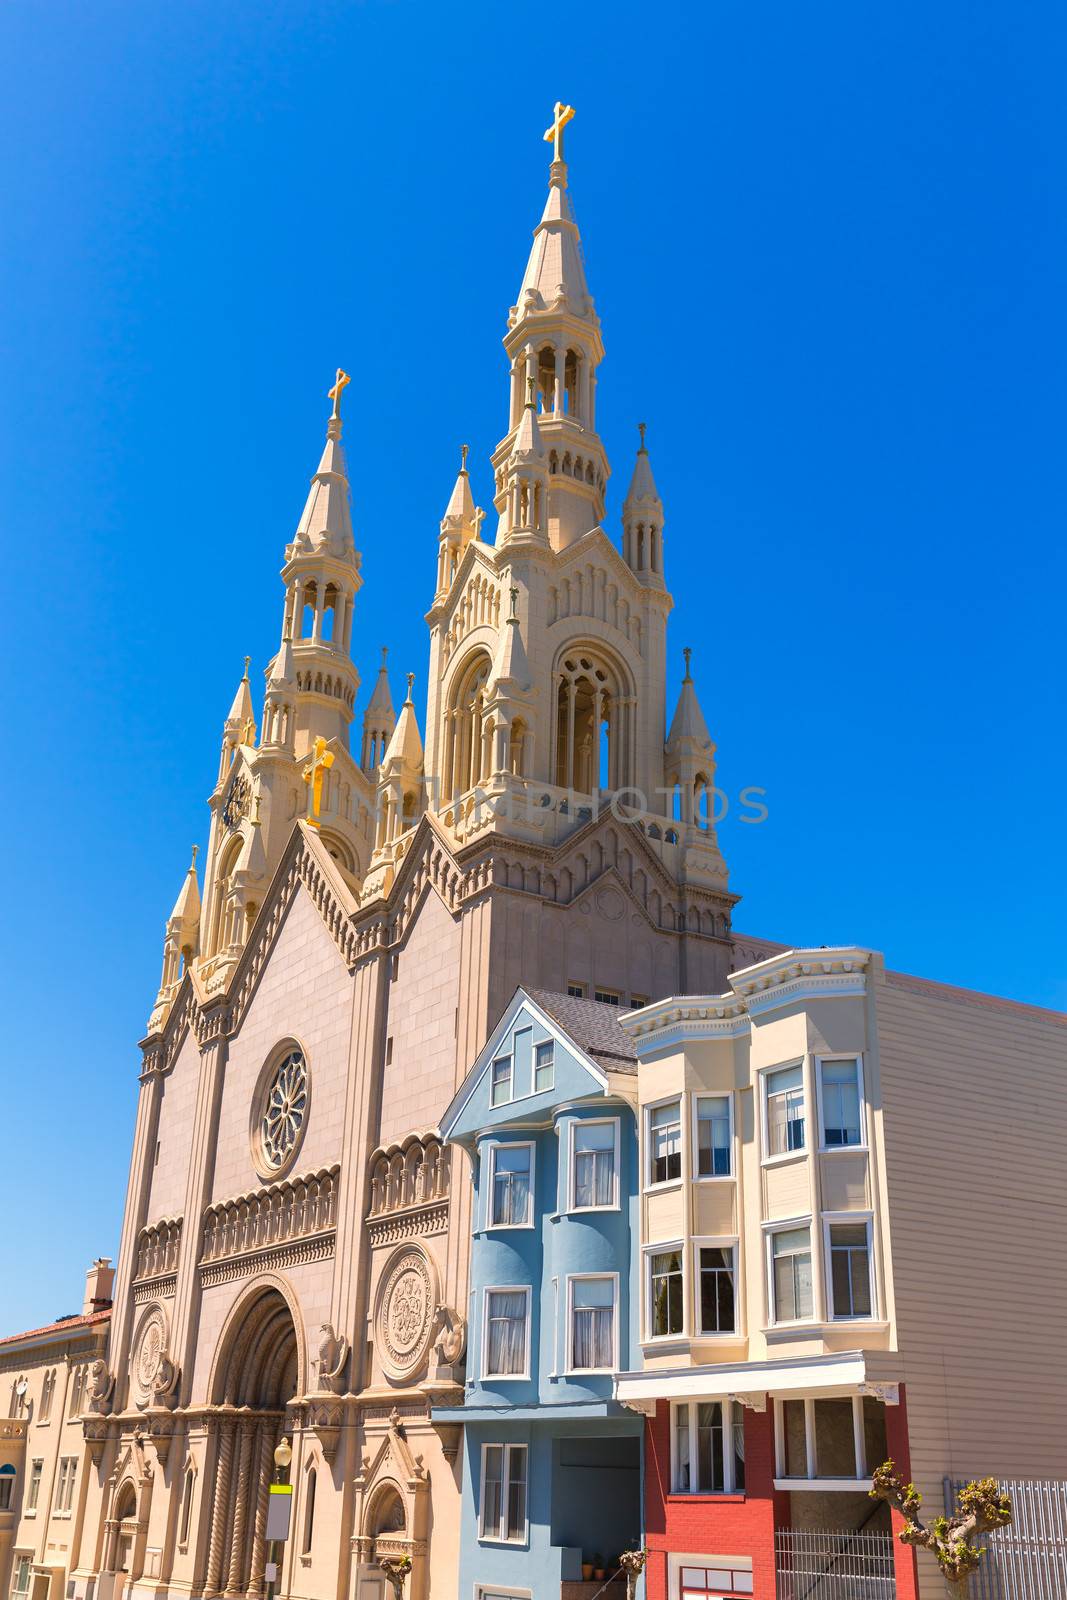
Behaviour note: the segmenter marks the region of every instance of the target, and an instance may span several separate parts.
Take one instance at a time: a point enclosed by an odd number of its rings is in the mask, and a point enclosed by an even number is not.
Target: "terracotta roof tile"
[[[56,1320],[40,1327],[0,1338],[0,1347],[6,1346],[27,1340],[40,1338],[52,1333],[63,1334],[96,1326],[110,1318],[112,1310],[108,1309],[84,1315],[74,1315]]]

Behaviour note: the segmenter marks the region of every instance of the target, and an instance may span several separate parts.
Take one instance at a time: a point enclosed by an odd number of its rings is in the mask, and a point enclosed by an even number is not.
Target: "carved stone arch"
[[[288,1280],[280,1274],[268,1272],[259,1274],[247,1284],[231,1305],[218,1339],[209,1374],[207,1390],[211,1403],[222,1404],[226,1401],[225,1388],[229,1364],[238,1353],[246,1353],[253,1337],[255,1321],[252,1315],[257,1305],[273,1291],[285,1304],[291,1319],[296,1345],[296,1380],[295,1391],[298,1395],[307,1392],[309,1377],[306,1332],[297,1296]]]

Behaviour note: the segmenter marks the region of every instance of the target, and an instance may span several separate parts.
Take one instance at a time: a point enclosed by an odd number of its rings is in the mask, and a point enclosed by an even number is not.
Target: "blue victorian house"
[[[612,1399],[613,1374],[638,1358],[635,1253],[637,1237],[636,1057],[612,1005],[520,987],[441,1121],[442,1135],[470,1156],[474,1185],[466,1394],[463,1409],[463,1502],[459,1594],[477,1600],[510,1600],[514,1597],[593,1594],[605,1580],[581,1582],[594,1571],[612,1572],[619,1553],[640,1543],[642,1418]],[[437,1416],[450,1424],[460,1419],[451,1409]]]

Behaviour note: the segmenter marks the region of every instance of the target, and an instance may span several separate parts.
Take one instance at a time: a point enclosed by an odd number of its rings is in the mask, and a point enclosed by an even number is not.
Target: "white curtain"
[[[488,1315],[489,1327],[487,1368],[490,1375],[505,1375],[521,1374],[525,1367],[526,1315],[527,1297],[523,1292],[491,1292]]]
[[[578,1369],[611,1368],[614,1363],[614,1293],[612,1280],[590,1280],[585,1282],[575,1283],[573,1291],[573,1366]]]

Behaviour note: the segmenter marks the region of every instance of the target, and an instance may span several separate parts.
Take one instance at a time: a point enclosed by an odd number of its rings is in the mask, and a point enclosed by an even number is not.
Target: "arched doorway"
[[[220,1409],[211,1422],[214,1439],[214,1488],[202,1498],[211,1521],[203,1580],[204,1597],[253,1597],[264,1593],[265,1532],[269,1486],[273,1469],[273,1451],[284,1430],[286,1405],[297,1395],[301,1376],[301,1355],[292,1311],[286,1298],[276,1286],[261,1286],[235,1305],[222,1335],[211,1385],[211,1402]]]
[[[377,1487],[368,1506],[360,1547],[360,1565],[357,1573],[356,1600],[387,1600],[391,1593],[389,1586],[380,1569],[379,1562],[382,1557],[411,1554],[411,1544],[404,1501],[398,1486],[386,1480]]]

